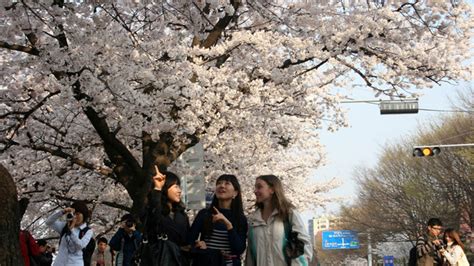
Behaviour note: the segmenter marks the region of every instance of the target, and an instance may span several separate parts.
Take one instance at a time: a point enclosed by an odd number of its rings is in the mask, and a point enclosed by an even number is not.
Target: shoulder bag
[[[294,259],[299,257],[304,254],[304,242],[299,239],[298,236],[298,232],[293,231],[292,228],[292,219],[288,218],[287,218],[284,223],[285,227],[285,236],[287,241],[285,246],[284,249],[284,254],[288,265],[291,265],[291,259]],[[288,217],[292,216],[291,212]]]

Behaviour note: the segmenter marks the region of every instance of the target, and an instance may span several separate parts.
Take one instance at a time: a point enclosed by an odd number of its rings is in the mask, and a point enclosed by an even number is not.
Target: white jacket
[[[88,230],[80,240],[79,235],[80,231],[86,227],[86,223],[83,223],[81,226],[73,228],[70,235],[63,235],[60,241],[59,250],[58,254],[53,263],[53,266],[84,266],[83,255],[82,249],[86,247],[93,235],[92,229]],[[58,219],[63,215],[63,211],[58,211],[52,214],[46,221],[46,224],[56,232],[61,233],[64,227],[67,223]]]
[[[285,234],[284,222],[279,218],[277,216],[278,212],[276,208],[266,222],[262,218],[260,209],[258,209],[248,217],[249,224],[248,242],[245,265],[248,266],[266,266],[270,265],[275,266],[287,266],[283,252],[283,248],[286,244],[287,240]],[[313,247],[303,222],[299,214],[293,209],[289,219],[291,223],[292,231],[298,232],[298,238],[304,242],[305,246],[303,255],[291,261],[291,266],[296,266],[300,265],[304,266],[308,265],[308,261],[312,260]]]
[[[458,266],[469,266],[469,263],[465,254],[461,246],[457,245],[448,245],[446,251],[443,255],[445,259],[445,261],[447,261],[449,265]]]

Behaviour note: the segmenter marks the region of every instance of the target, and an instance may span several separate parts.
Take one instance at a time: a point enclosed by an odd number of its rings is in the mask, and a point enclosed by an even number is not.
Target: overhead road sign
[[[402,100],[389,100],[381,101],[379,106],[380,108],[380,114],[401,114],[414,113],[418,113],[418,99],[406,99]]]
[[[384,256],[383,259],[383,266],[394,266],[394,256]]]
[[[350,230],[337,230],[333,231],[322,231],[322,250],[339,249],[359,249],[360,248],[357,232]]]
[[[419,109],[418,104],[418,98],[407,99],[403,98],[398,100],[344,100],[339,103],[367,103],[378,104],[380,109],[380,114],[403,114],[418,113]]]

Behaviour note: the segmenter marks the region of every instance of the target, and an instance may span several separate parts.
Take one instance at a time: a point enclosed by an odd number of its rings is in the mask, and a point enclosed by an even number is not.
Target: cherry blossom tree
[[[94,206],[107,206],[136,212],[142,209],[156,164],[165,168],[171,166],[182,153],[200,141],[204,146],[206,167],[203,171],[209,178],[226,171],[240,176],[246,200],[251,198],[253,183],[257,174],[272,173],[281,176],[291,198],[300,207],[325,204],[325,192],[334,187],[334,183],[314,184],[308,181],[311,171],[325,161],[318,133],[323,129],[334,130],[347,124],[338,101],[345,96],[336,92],[346,87],[359,86],[371,88],[378,97],[415,97],[417,89],[468,78],[470,66],[464,62],[469,57],[473,22],[469,5],[461,1],[449,2],[398,1],[384,5],[369,1],[351,6],[338,3],[310,4],[303,1],[229,0],[183,0],[119,2],[84,1],[80,4],[63,1],[26,1],[3,2],[0,10],[1,26],[0,49],[1,71],[0,138],[1,160],[15,179],[20,195],[31,197],[33,203],[48,203],[35,209],[46,212],[68,198],[90,199]],[[96,213],[110,214],[111,210],[96,208]],[[175,169],[180,174],[186,169]]]

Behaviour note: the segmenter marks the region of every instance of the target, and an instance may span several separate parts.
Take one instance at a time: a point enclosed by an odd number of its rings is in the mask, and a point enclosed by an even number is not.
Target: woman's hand
[[[227,226],[227,230],[231,230],[233,227],[231,222],[221,213],[219,211],[216,207],[213,207],[213,211],[212,220],[213,223],[220,222]]]
[[[70,207],[66,207],[68,208],[64,208],[62,212],[64,213],[62,214],[70,213],[74,213],[75,209],[74,209]]]
[[[74,216],[74,218],[72,220],[68,221],[68,226],[71,231],[76,225],[76,216]]]
[[[67,221],[67,224],[70,230],[71,230],[75,227],[76,223],[76,220],[75,209],[70,207],[68,207],[62,210],[63,214],[70,214],[74,217],[72,219]]]
[[[154,168],[155,166],[156,173],[154,177],[153,175],[154,189],[162,191],[160,190],[163,188],[166,178],[166,176],[160,172],[157,166],[155,164]]]
[[[207,249],[207,245],[206,245],[205,241],[201,241],[197,240],[195,243],[195,248],[202,249]]]

